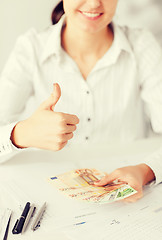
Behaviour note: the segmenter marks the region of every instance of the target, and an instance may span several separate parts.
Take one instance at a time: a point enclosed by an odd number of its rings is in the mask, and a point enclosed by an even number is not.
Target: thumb
[[[94,183],[94,185],[99,186],[104,186],[112,182],[116,179],[116,176],[112,173],[110,174],[108,176],[108,174],[100,180]]]
[[[54,108],[56,104],[61,96],[61,91],[60,87],[58,83],[54,83],[56,84],[53,84],[53,90],[49,98],[41,104],[40,108],[46,110],[54,110]]]

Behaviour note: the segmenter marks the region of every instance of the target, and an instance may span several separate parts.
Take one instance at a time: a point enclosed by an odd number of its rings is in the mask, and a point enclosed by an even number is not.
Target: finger
[[[61,90],[59,84],[55,83],[53,86],[53,91],[49,98],[43,102],[40,106],[40,109],[45,110],[54,110],[54,108],[56,104],[61,96]]]
[[[68,141],[67,141],[65,142],[64,142],[60,144],[59,145],[57,150],[61,150],[62,149],[67,145]]]
[[[64,131],[66,132],[64,133],[70,133],[75,131],[77,127],[75,126],[77,125],[67,125]]]
[[[103,186],[108,184],[112,182],[117,178],[115,174],[114,173],[110,173],[112,174],[107,175],[101,179],[101,180],[94,183],[94,185],[99,186]]]
[[[137,191],[138,192],[133,195],[122,200],[125,202],[131,203],[135,202],[141,198],[143,197],[143,193],[142,189],[138,189]]]
[[[72,138],[73,138],[73,133],[69,133],[67,134],[63,134],[57,135],[56,140],[56,141],[58,144],[66,142]]]
[[[67,142],[58,143],[57,145],[53,144],[55,145],[51,145],[50,150],[54,151],[58,151],[62,149],[66,146],[68,142],[66,141]]]
[[[53,91],[51,95],[51,98],[53,98],[54,104],[53,104],[51,109],[54,111],[54,108],[59,99],[60,99],[61,95],[61,89],[58,83],[55,83],[53,86]]]
[[[64,139],[66,141],[67,141],[73,138],[73,133],[72,132],[70,133],[65,134]]]
[[[70,125],[74,125],[79,123],[79,119],[76,115],[68,114],[64,114],[64,118],[65,118],[67,124]]]

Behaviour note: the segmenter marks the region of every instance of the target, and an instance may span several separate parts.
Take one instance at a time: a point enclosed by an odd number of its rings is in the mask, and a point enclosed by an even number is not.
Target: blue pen
[[[81,225],[87,223],[85,222],[82,222],[74,224],[74,226],[76,226]]]

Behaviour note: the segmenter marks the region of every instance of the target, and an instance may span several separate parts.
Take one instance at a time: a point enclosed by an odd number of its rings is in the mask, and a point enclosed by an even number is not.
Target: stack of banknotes
[[[94,169],[79,169],[68,172],[49,178],[49,182],[51,183],[60,191],[65,195],[71,198],[83,201],[85,202],[100,203],[100,204],[113,202],[119,200],[121,200],[132,195],[138,192],[126,183],[118,181],[115,181],[102,187],[96,187],[93,183],[97,181],[106,175],[104,173],[98,170]]]

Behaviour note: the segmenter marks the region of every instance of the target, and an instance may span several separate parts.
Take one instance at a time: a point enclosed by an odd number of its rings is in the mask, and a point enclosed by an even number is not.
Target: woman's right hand
[[[53,92],[49,98],[39,106],[39,107],[30,118],[27,119],[16,124],[12,132],[11,136],[11,140],[16,147],[22,148],[26,148],[31,147],[44,149],[56,151],[61,150],[73,136],[73,132],[76,130],[76,126],[79,122],[79,118],[75,115],[67,114],[59,112],[54,112],[54,108],[59,99],[61,95],[61,90],[58,84],[54,84]]]

